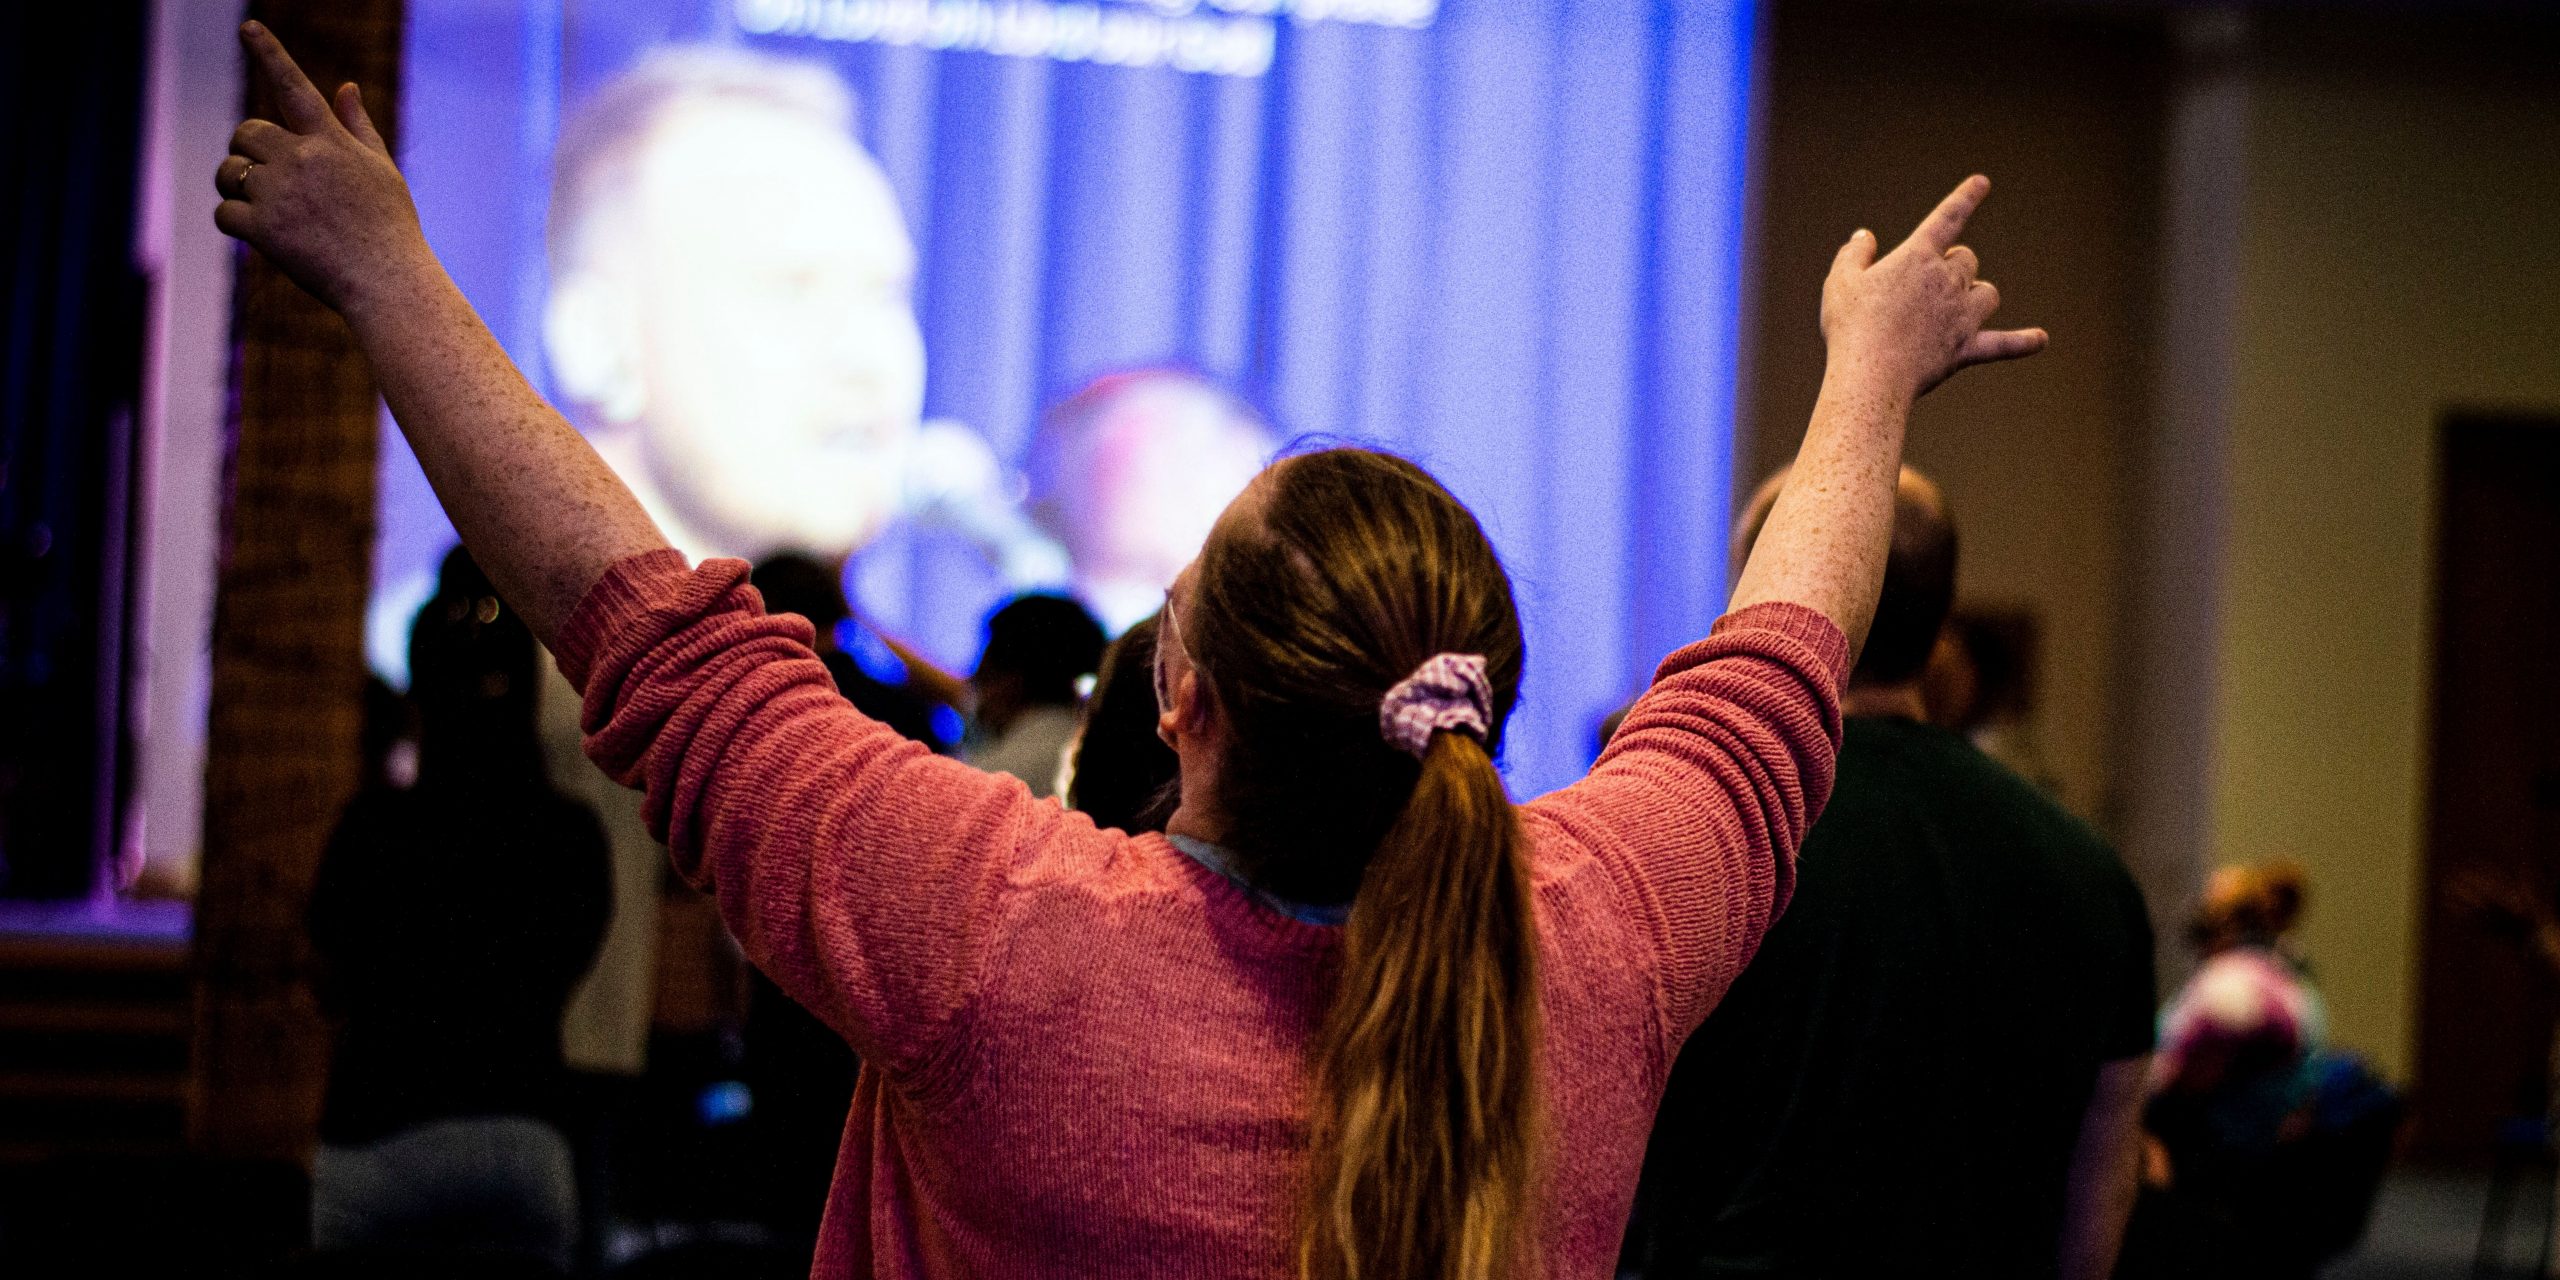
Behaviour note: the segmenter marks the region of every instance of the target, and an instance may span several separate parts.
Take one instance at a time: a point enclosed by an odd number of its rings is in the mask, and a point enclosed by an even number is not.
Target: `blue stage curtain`
[[[0,897],[77,898],[105,887],[121,773],[124,574],[139,365],[144,339],[144,284],[132,248],[149,6],[128,0],[61,11],[45,5],[12,16],[17,30],[0,44],[0,318]]]
[[[1230,382],[1289,434],[1322,433],[1388,446],[1427,464],[1479,513],[1513,571],[1528,624],[1528,683],[1505,763],[1524,795],[1566,783],[1587,768],[1596,721],[1644,683],[1661,656],[1703,633],[1722,605],[1754,22],[1749,0],[1449,0],[1423,30],[1281,20],[1269,74],[1245,78],[736,33],[727,9],[701,0],[534,5],[501,21],[479,5],[414,0],[406,135],[431,234],[519,357],[537,354],[542,167],[555,114],[665,40],[734,41],[835,66],[861,97],[861,129],[898,188],[923,256],[918,303],[928,345],[930,414],[974,424],[1007,453],[1023,445],[1040,409],[1094,374],[1131,364],[1180,361]],[[866,603],[956,663],[970,660],[993,586],[959,549],[896,536],[865,555]]]

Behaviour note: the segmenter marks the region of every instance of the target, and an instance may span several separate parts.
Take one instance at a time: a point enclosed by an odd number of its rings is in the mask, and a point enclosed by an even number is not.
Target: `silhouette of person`
[[[411,660],[419,733],[417,784],[405,791],[377,785],[356,796],[341,817],[325,852],[307,918],[336,1042],[313,1173],[313,1236],[316,1247],[460,1250],[534,1256],[566,1268],[578,1235],[577,1195],[569,1148],[556,1123],[565,1081],[560,1024],[572,987],[594,961],[611,904],[606,840],[592,813],[553,790],[545,777],[535,725],[537,647],[531,633],[462,551],[453,552],[413,630]]]

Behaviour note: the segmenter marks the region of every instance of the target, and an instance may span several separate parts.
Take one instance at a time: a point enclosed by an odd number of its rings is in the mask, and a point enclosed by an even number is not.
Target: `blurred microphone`
[[[1019,497],[1010,490],[1004,469],[982,437],[966,426],[948,419],[925,422],[906,451],[903,495],[905,510],[919,523],[953,532],[969,540],[987,556],[1010,591],[1062,590],[1070,581],[1070,561],[1064,548],[1024,515]]]

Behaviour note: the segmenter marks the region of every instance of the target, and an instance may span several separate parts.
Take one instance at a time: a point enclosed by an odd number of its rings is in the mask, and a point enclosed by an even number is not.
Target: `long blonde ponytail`
[[[1316,1048],[1317,1112],[1310,1195],[1300,1232],[1300,1272],[1310,1280],[1378,1280],[1406,1277],[1485,1280],[1517,1274],[1534,1247],[1532,1189],[1540,1147],[1539,1066],[1542,1028],[1536,981],[1535,938],[1523,836],[1500,778],[1482,746],[1460,733],[1434,734],[1412,797],[1376,852],[1349,922],[1342,985]]]

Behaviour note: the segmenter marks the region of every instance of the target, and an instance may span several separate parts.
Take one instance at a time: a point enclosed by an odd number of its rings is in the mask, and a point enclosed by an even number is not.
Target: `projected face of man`
[[[867,543],[898,510],[901,453],[918,428],[923,398],[924,352],[910,297],[916,254],[885,174],[847,134],[822,119],[750,98],[706,96],[667,104],[652,124],[634,163],[610,267],[631,314],[595,318],[623,332],[630,347],[625,394],[593,397],[607,420],[598,442],[619,471],[641,470],[673,537],[698,552],[760,557],[781,549],[840,555]]]

